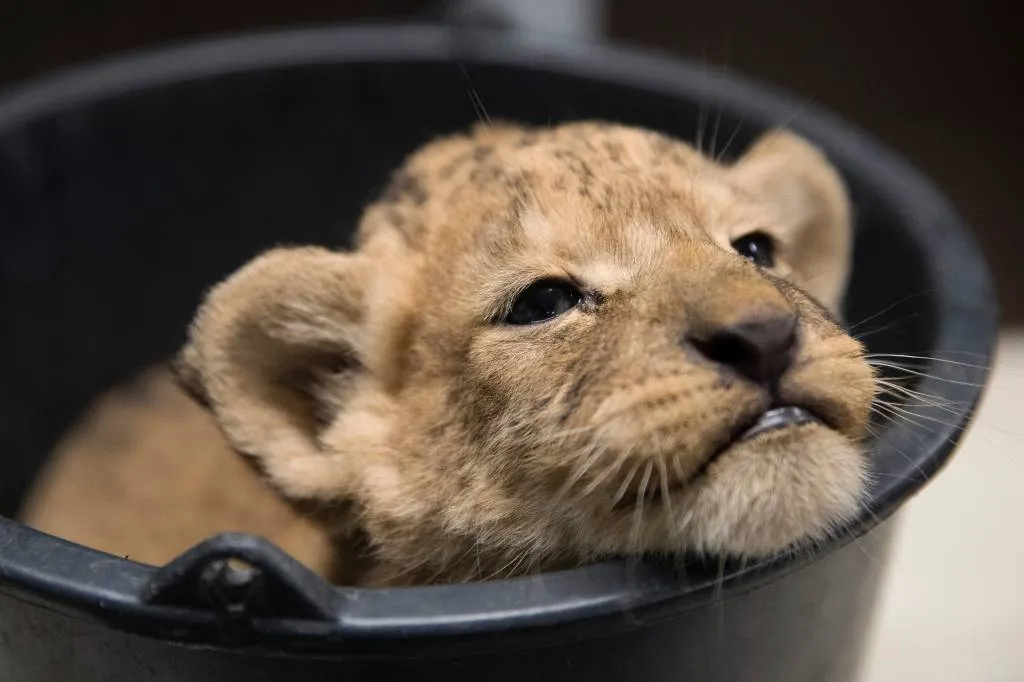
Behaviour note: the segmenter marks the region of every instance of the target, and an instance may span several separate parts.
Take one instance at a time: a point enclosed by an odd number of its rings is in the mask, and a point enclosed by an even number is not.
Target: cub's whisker
[[[883,379],[877,379],[877,383],[888,390],[896,393],[903,397],[921,401],[920,405],[900,402],[903,407],[933,407],[954,414],[959,414],[959,411],[954,408],[960,404],[954,402],[944,401],[936,396],[915,391]]]
[[[657,457],[656,462],[658,467],[662,499],[670,519],[675,519],[674,510],[671,499],[670,490],[668,469],[665,461],[663,457]]]
[[[852,332],[863,325],[881,316],[897,307],[914,299],[922,296],[935,293],[935,289],[926,289],[907,296],[891,304],[879,311],[846,327],[846,331],[852,335]]]
[[[630,534],[631,540],[629,544],[639,550],[642,548],[641,536],[643,513],[646,507],[646,497],[648,485],[652,476],[654,465],[654,461],[649,461],[646,466],[640,484],[634,507],[632,525]]]
[[[911,369],[896,364],[874,360],[869,360],[867,363],[873,367],[881,367],[898,370],[912,375],[952,384],[961,385],[972,387],[981,387],[983,384],[976,382],[972,382],[953,379]]]
[[[640,467],[641,463],[639,460],[630,468],[628,473],[623,480],[613,498],[611,506],[613,508],[621,502],[628,490],[629,486]]]
[[[947,359],[936,356],[930,356],[906,354],[896,354],[870,353],[864,355],[866,360],[882,359],[896,362],[891,359],[902,359],[922,361],[926,363],[935,362],[966,367],[974,369],[978,369],[987,370],[991,369],[991,365],[982,365]],[[945,351],[949,353],[953,353],[956,351]]]

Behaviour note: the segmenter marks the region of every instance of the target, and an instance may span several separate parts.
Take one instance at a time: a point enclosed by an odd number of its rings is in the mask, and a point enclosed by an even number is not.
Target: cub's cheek
[[[561,389],[567,390],[575,374],[578,353],[538,343],[529,345],[522,339],[515,339],[508,343],[499,343],[500,339],[488,338],[486,343],[481,343],[474,347],[465,362],[452,369],[453,378],[470,381],[484,391],[497,391],[505,394],[514,401],[534,401],[543,398],[554,399]]]

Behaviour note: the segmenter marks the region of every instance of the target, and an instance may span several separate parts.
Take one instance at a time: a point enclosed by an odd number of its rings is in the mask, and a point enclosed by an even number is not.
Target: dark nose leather
[[[692,345],[710,360],[729,367],[752,380],[774,390],[782,376],[791,364],[797,341],[797,319],[795,315],[783,314],[763,317],[752,317],[730,325],[711,330],[708,334],[688,339]]]

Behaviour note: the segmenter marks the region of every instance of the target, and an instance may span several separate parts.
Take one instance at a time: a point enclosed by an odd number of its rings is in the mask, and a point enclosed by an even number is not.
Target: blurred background
[[[1023,53],[1011,2],[948,0],[940,6],[923,0],[862,0],[854,4],[804,0],[726,0],[696,3],[673,0],[475,0],[440,3],[435,0],[202,0],[3,0],[0,4],[0,87],[69,65],[117,52],[221,33],[331,22],[406,20],[449,13],[515,23],[525,28],[565,34],[567,39],[604,39],[661,50],[767,81],[847,117],[905,155],[948,193],[977,233],[996,272],[1006,320],[1024,322],[1024,272],[1017,259],[1024,250],[1020,156],[1024,149],[1024,128],[1017,123],[1024,112],[1021,73]]]
[[[1021,69],[1024,52],[1010,2],[949,0],[945,3],[883,0],[837,3],[806,0],[687,2],[680,0],[473,0],[445,3],[422,0],[203,0],[0,0],[0,89],[72,65],[121,52],[216,34],[323,23],[423,19],[473,20],[562,35],[567,40],[606,40],[671,53],[708,66],[762,79],[851,120],[906,157],[944,189],[973,228],[993,268],[1000,294],[1005,329],[997,368],[988,399],[966,445],[948,469],[906,511],[864,681],[990,682],[1024,680],[1024,590],[1018,573],[1024,562],[1024,505],[1019,501],[1024,465],[1018,455],[1024,432],[1017,424],[1024,405],[1024,335],[1016,330],[1024,321],[1024,237],[1020,158],[1024,145]]]

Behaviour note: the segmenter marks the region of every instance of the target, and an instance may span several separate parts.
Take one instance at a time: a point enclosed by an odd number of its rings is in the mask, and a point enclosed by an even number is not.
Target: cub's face
[[[348,255],[313,249],[280,250],[264,255],[214,289],[198,316],[181,364],[183,382],[206,399],[236,448],[252,457],[286,496],[313,506],[338,534],[364,543],[357,582],[394,584],[486,578],[573,565],[603,556],[691,550],[756,558],[823,535],[857,512],[867,463],[860,447],[876,386],[861,349],[832,319],[845,286],[851,242],[848,202],[835,170],[808,144],[784,132],[767,135],[731,167],[717,164],[683,144],[644,130],[583,122],[550,129],[489,128],[434,143],[414,155],[363,218],[359,249]]]

